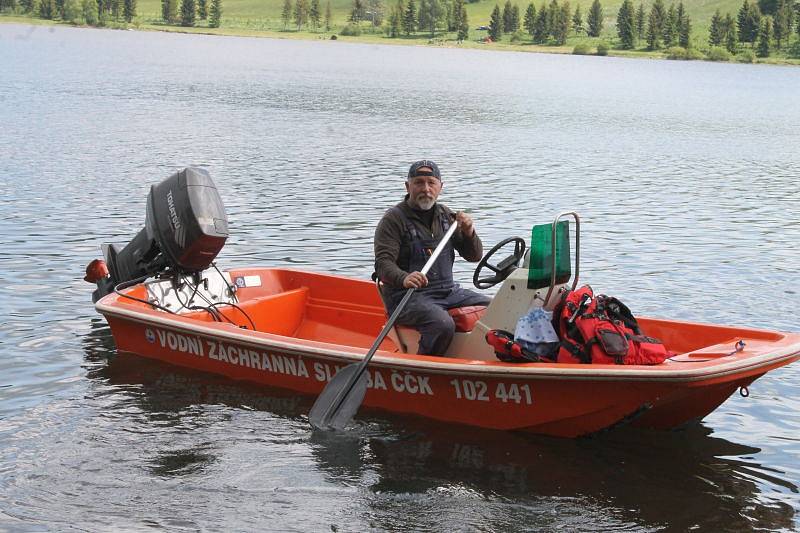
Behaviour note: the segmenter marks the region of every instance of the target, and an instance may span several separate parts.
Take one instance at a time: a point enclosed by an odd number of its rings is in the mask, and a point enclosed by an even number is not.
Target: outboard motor
[[[229,234],[227,216],[220,196],[208,172],[198,167],[189,167],[152,186],[147,201],[145,226],[123,249],[116,245],[102,245],[106,264],[99,260],[92,261],[87,268],[85,280],[98,284],[93,296],[94,302],[111,292],[121,283],[170,271],[180,274],[193,274],[207,269],[224,245]]]

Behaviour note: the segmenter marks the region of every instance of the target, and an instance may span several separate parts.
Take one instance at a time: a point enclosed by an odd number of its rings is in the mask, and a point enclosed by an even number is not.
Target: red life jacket
[[[642,365],[660,364],[670,355],[663,343],[657,339],[643,335],[639,326],[627,306],[615,298],[602,295],[595,296],[590,286],[586,285],[576,290],[564,294],[561,302],[554,311],[554,320],[561,342],[557,360],[561,363],[580,363]]]

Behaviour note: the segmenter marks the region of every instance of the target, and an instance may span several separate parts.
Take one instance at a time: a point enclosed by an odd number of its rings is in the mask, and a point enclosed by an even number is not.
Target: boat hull
[[[446,422],[502,430],[520,430],[563,437],[576,437],[624,424],[663,429],[675,427],[708,414],[740,387],[744,387],[766,372],[800,358],[800,336],[787,335],[790,342],[783,342],[778,350],[726,359],[719,352],[706,350],[704,358],[683,356],[685,360],[655,367],[627,367],[612,365],[517,364],[402,354],[387,341],[372,360],[367,370],[369,386],[363,405],[373,408],[430,418]],[[316,340],[307,332],[323,332],[325,324],[292,325],[295,331],[304,328],[305,338],[242,329],[236,325],[197,319],[155,311],[142,304],[130,303],[113,293],[96,304],[110,324],[118,350],[213,374],[317,395],[340,367],[360,361],[368,350],[363,346],[351,346]],[[381,308],[369,310],[368,301],[359,310],[366,317],[383,314]],[[381,316],[364,331],[367,338],[380,324]],[[285,316],[273,320],[278,328]],[[299,278],[322,275],[298,274]]]

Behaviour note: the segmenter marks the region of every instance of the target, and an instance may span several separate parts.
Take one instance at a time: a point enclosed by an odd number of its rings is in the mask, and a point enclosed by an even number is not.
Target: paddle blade
[[[309,420],[314,427],[321,429],[334,429],[341,430],[348,424],[360,407],[367,389],[367,371],[362,372],[360,376],[356,377],[361,368],[360,364],[356,363],[347,366],[339,370],[323,390],[309,412]]]

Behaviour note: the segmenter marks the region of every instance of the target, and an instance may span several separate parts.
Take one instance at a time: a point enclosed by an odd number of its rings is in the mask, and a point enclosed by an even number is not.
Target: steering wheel
[[[525,240],[519,237],[510,237],[496,244],[481,260],[476,267],[473,278],[474,285],[479,289],[487,289],[503,281],[512,273],[516,266],[523,259],[526,249],[526,245]],[[489,262],[492,256],[502,248],[513,242],[514,244],[514,252],[510,255],[495,265]],[[481,272],[484,267],[494,272],[493,276],[485,277],[481,277]]]

